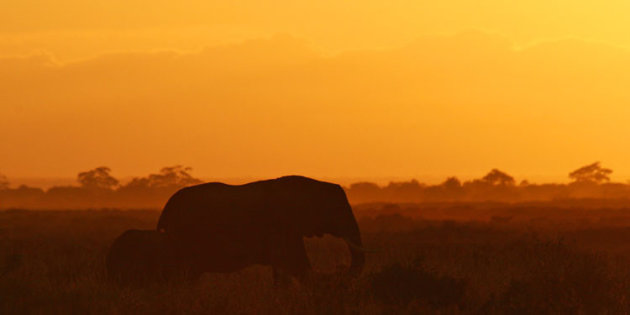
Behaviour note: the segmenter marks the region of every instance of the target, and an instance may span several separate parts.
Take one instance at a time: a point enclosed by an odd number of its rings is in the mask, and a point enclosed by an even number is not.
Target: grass
[[[585,225],[569,217],[557,224],[519,219],[493,220],[491,216],[512,217],[514,211],[493,209],[492,215],[485,219],[464,220],[458,211],[458,218],[422,219],[394,215],[360,219],[366,247],[379,250],[368,254],[366,270],[358,279],[348,279],[336,272],[348,264],[350,259],[342,241],[329,237],[306,240],[307,250],[318,273],[305,285],[295,283],[285,288],[274,287],[269,267],[255,266],[232,274],[207,274],[196,283],[167,283],[138,288],[120,288],[105,280],[104,261],[109,246],[117,235],[129,228],[149,229],[154,227],[159,211],[88,210],[84,211],[28,211],[16,210],[0,212],[0,314],[200,314],[217,313],[240,314],[384,314],[388,313],[459,314],[612,314],[629,313],[628,295],[630,291],[630,245],[623,241],[630,239],[630,230],[617,220],[612,225],[596,218],[604,212],[592,212],[592,223]]]

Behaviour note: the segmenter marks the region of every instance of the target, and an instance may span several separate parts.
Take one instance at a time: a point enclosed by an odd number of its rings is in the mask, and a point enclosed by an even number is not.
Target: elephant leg
[[[173,261],[169,268],[169,272],[171,275],[171,277],[188,282],[195,282],[199,280],[204,271],[201,262],[192,259],[188,256],[184,256],[184,258],[179,258]]]
[[[276,266],[272,266],[273,280],[274,285],[280,287],[284,287],[288,286],[291,282],[291,277],[282,269]]]
[[[296,278],[300,281],[303,282],[311,271],[311,265],[306,252],[302,238],[298,236],[291,237],[288,237],[282,242],[284,246],[281,246],[275,255],[272,264],[274,275],[274,283],[280,284],[284,281],[283,277],[287,277],[282,274],[284,274]]]

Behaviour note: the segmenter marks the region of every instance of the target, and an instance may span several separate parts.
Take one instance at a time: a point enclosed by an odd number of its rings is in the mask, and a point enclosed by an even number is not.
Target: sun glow
[[[615,170],[618,181],[630,176],[628,141],[630,62],[630,25],[624,15],[630,7],[627,1],[543,1],[513,2],[497,1],[319,1],[315,3],[300,1],[242,1],[238,5],[215,1],[60,1],[19,1],[0,11],[0,143],[0,171],[10,177],[65,176],[99,165],[108,165],[121,176],[145,173],[165,165],[180,164],[191,165],[203,177],[267,177],[290,173],[329,177],[357,177],[479,175],[496,166],[516,174],[536,174],[546,178],[564,178],[570,169],[600,159]]]

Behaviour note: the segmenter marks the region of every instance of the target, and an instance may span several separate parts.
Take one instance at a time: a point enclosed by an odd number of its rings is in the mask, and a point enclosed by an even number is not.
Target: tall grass
[[[627,295],[630,291],[629,258],[622,255],[624,249],[608,250],[606,232],[615,237],[630,237],[630,231],[601,228],[597,234],[579,230],[569,232],[533,233],[525,228],[499,225],[495,222],[414,221],[411,225],[406,220],[401,229],[391,228],[384,230],[378,222],[370,220],[372,227],[363,225],[365,246],[378,251],[368,254],[366,271],[356,279],[346,278],[341,272],[350,261],[343,243],[331,237],[305,240],[310,258],[318,272],[308,282],[279,287],[273,285],[269,267],[256,266],[231,274],[207,274],[195,283],[169,282],[140,287],[121,288],[107,281],[104,272],[104,261],[109,245],[116,236],[128,228],[153,228],[159,212],[150,211],[111,211],[63,211],[51,212],[13,211],[0,213],[0,314],[205,314],[214,313],[237,314],[353,314],[415,313],[432,314],[617,314],[630,312]]]

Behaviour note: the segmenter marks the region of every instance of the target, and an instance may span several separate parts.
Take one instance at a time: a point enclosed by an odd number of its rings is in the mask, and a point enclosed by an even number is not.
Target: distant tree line
[[[354,203],[379,202],[383,201],[390,202],[483,202],[488,201],[511,202],[563,200],[570,199],[630,199],[630,185],[622,183],[612,183],[609,176],[613,171],[604,167],[598,162],[577,169],[569,174],[571,182],[567,184],[550,183],[542,184],[532,184],[525,180],[517,184],[516,180],[508,174],[497,169],[492,170],[481,178],[463,182],[455,177],[450,177],[440,184],[436,185],[426,185],[414,180],[406,182],[391,182],[385,186],[381,186],[368,182],[355,183],[346,188],[348,198]]]
[[[512,176],[495,168],[481,178],[462,182],[457,177],[450,177],[440,184],[428,185],[415,180],[400,182],[392,182],[382,187],[372,182],[360,182],[344,187],[351,203],[388,202],[418,203],[425,202],[480,202],[491,201],[506,202],[545,201],[575,199],[630,199],[630,184],[609,182],[612,170],[603,167],[597,162],[580,168],[568,174],[572,182],[565,184],[532,184],[526,181],[518,183]],[[7,177],[0,175],[0,208],[55,209],[80,208],[161,208],[170,196],[180,188],[201,183],[200,179],[194,177],[190,174],[191,168],[178,165],[162,168],[159,172],[142,177],[137,177],[124,184],[112,176],[110,168],[102,167],[79,173],[77,177],[77,186],[56,186],[46,190],[23,185],[16,188],[10,188]]]
[[[181,188],[203,182],[190,174],[191,168],[178,165],[162,168],[159,172],[145,177],[137,177],[122,186],[119,181],[110,174],[111,170],[107,167],[100,167],[78,174],[77,178],[78,186],[56,186],[46,190],[23,185],[13,189],[9,187],[6,177],[0,179],[0,208],[44,208],[55,209],[78,208],[161,208],[170,196]]]

